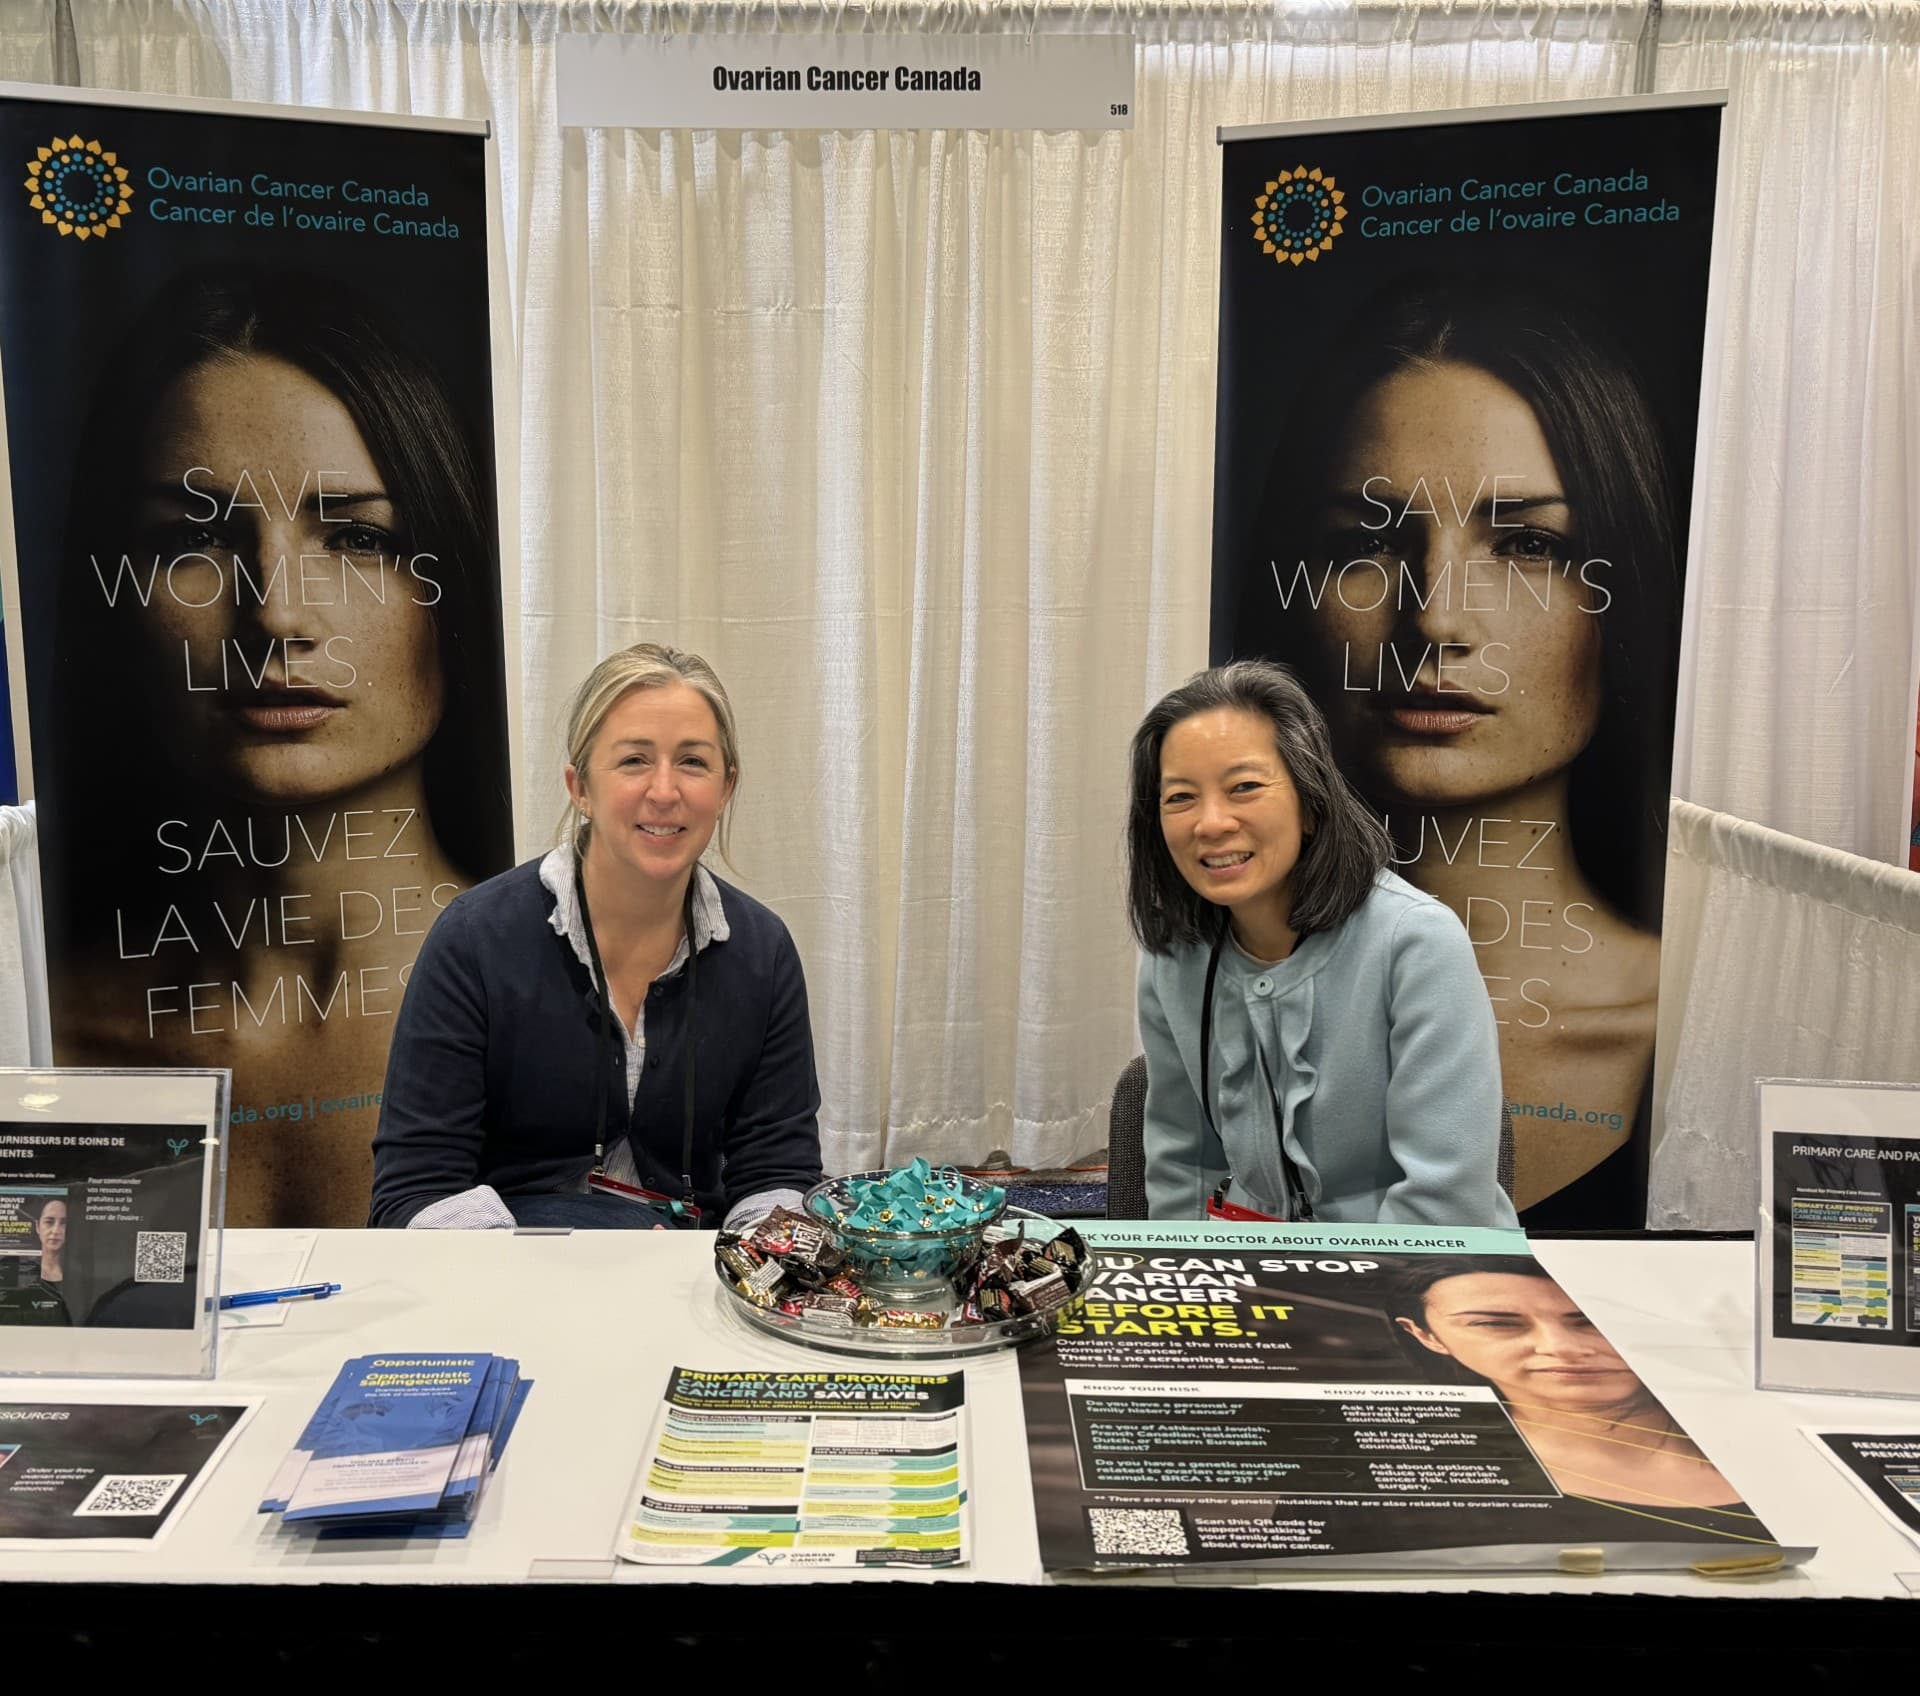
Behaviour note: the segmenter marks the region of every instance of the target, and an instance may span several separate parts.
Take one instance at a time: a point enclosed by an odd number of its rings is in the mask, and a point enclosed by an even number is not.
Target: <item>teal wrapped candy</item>
[[[983,1231],[1005,1210],[1005,1189],[969,1178],[950,1167],[936,1169],[921,1157],[902,1168],[828,1179],[807,1194],[805,1210],[832,1224],[861,1283],[895,1291],[923,1292],[941,1283],[951,1284],[968,1273],[979,1256]]]

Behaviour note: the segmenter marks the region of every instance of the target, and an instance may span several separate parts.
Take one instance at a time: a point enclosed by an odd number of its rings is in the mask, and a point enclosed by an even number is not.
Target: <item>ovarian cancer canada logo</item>
[[[1334,177],[1302,165],[1279,173],[1256,198],[1252,219],[1256,241],[1280,264],[1297,266],[1330,251],[1346,217],[1343,191],[1338,190]]]
[[[119,227],[130,210],[133,193],[126,168],[119,164],[115,153],[104,149],[100,142],[75,135],[36,149],[36,157],[28,163],[25,183],[32,207],[40,212],[42,224],[53,225],[61,237],[103,238]]]

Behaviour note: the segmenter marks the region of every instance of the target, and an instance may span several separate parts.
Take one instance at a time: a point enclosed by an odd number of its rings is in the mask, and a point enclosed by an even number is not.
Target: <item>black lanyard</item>
[[[1284,1199],[1288,1217],[1304,1222],[1314,1222],[1314,1212],[1304,1181],[1285,1144],[1284,1112],[1256,1036],[1255,1047],[1263,1078],[1274,1101],[1276,1136],[1287,1194]],[[1203,993],[1200,1041],[1201,1057],[1200,1099],[1209,1129],[1219,1138],[1210,1106],[1210,1060],[1213,1002],[1220,957],[1229,933],[1230,921],[1223,909],[1221,927],[1210,952]]]
[[[699,871],[697,865],[689,877],[683,908],[683,925],[687,950],[686,972],[687,980],[685,1033],[683,1051],[683,1134],[681,1156],[684,1201],[689,1208],[695,1206],[695,1188],[692,1174],[695,1122],[695,998],[698,954],[693,925],[694,883]],[[599,951],[585,889],[581,858],[577,852],[574,859],[577,902],[592,965],[595,988],[601,1004],[597,1054],[598,1080],[594,1142],[596,1170],[603,1158],[609,1084],[611,1027],[618,1018]],[[631,1152],[632,1119],[629,1108],[628,1137]]]

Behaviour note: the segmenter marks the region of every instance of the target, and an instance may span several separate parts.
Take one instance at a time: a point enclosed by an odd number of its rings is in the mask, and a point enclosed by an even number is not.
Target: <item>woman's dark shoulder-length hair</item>
[[[1408,279],[1362,303],[1282,412],[1257,521],[1235,594],[1217,609],[1215,652],[1261,652],[1298,667],[1325,689],[1341,686],[1338,669],[1317,644],[1294,575],[1316,546],[1316,516],[1337,461],[1348,448],[1350,417],[1377,383],[1410,367],[1457,362],[1494,376],[1529,403],[1553,456],[1575,517],[1580,560],[1608,562],[1596,576],[1608,594],[1597,616],[1601,642],[1602,704],[1594,736],[1571,769],[1571,833],[1581,868],[1614,905],[1647,926],[1659,927],[1677,658],[1678,514],[1665,445],[1645,387],[1630,358],[1589,311],[1509,279],[1461,276]],[[1291,607],[1282,607],[1274,574],[1288,585]]]
[[[71,828],[86,829],[103,798],[78,751],[124,743],[127,723],[124,700],[100,685],[102,667],[126,656],[133,631],[125,597],[110,611],[90,560],[98,558],[110,584],[120,557],[132,551],[140,466],[149,432],[168,388],[196,367],[219,358],[253,355],[280,358],[322,385],[344,405],[387,483],[408,556],[433,556],[419,568],[441,591],[431,606],[444,686],[441,725],[425,755],[428,804],[441,843],[464,871],[484,877],[512,859],[502,744],[505,714],[490,436],[461,417],[440,377],[367,300],[335,280],[286,271],[223,267],[182,274],[153,296],[104,361],[75,456],[58,601],[59,651],[52,691],[61,744],[76,753],[48,776]],[[190,788],[192,749],[175,761],[164,748],[145,764],[149,783]],[[117,815],[132,816],[123,786],[110,799]]]
[[[1307,831],[1295,870],[1291,927],[1301,936],[1334,928],[1364,903],[1389,852],[1386,832],[1336,768],[1325,718],[1296,678],[1282,666],[1260,661],[1241,661],[1197,673],[1150,708],[1131,742],[1128,826],[1129,916],[1136,939],[1147,952],[1163,955],[1218,935],[1226,912],[1193,889],[1174,865],[1160,823],[1161,754],[1166,737],[1175,725],[1197,714],[1220,709],[1246,710],[1272,724],[1277,750],[1298,795]]]
[[[1416,1256],[1386,1284],[1384,1307],[1389,1321],[1405,1320],[1428,1331],[1427,1296],[1436,1285],[1450,1278],[1490,1273],[1532,1277],[1554,1282],[1546,1268],[1530,1256],[1479,1258],[1457,1255]],[[1451,1356],[1434,1353],[1395,1322],[1395,1340],[1407,1359],[1436,1382],[1482,1384],[1487,1380],[1467,1369]]]

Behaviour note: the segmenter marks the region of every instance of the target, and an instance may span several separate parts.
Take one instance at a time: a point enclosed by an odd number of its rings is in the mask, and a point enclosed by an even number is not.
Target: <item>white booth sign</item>
[[[564,34],[558,41],[558,99],[562,126],[774,130],[955,128],[1088,131],[1132,128],[1135,64],[1131,35],[1010,34],[936,36],[834,35]]]

